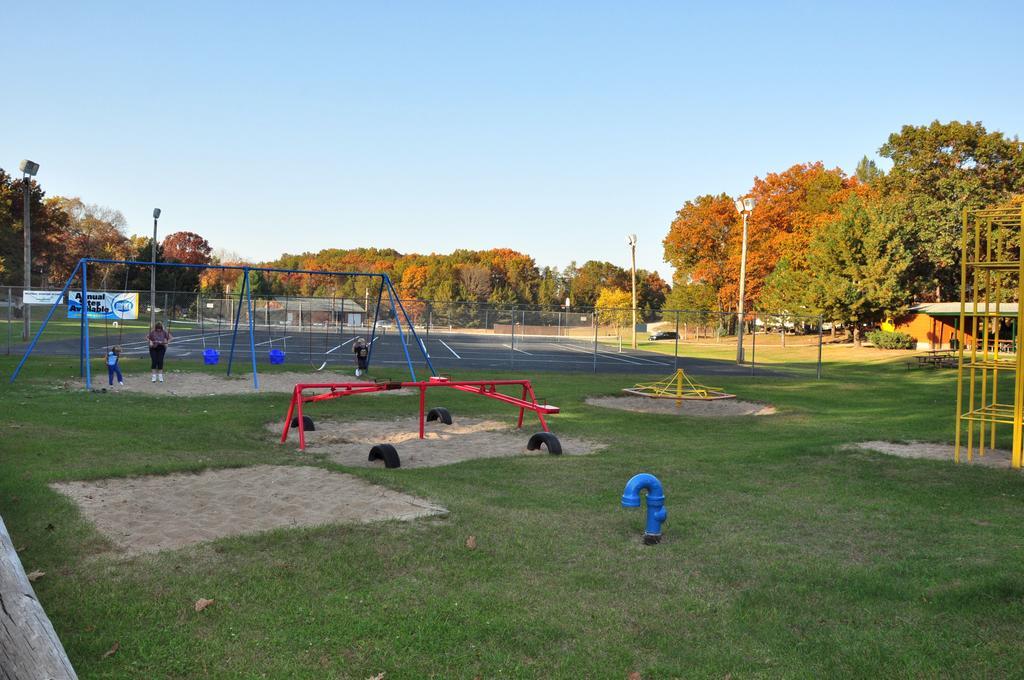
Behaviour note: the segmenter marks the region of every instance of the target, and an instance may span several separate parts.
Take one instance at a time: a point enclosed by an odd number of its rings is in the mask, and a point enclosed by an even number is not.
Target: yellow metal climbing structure
[[[624,392],[646,397],[657,398],[675,399],[677,405],[681,405],[683,400],[714,400],[735,398],[735,395],[726,393],[720,388],[704,386],[691,380],[682,369],[677,369],[675,373],[659,381],[648,383],[639,383],[630,388],[623,388]]]
[[[1022,427],[1024,420],[1024,354],[1020,350],[1024,341],[1024,326],[1018,322],[1018,304],[1024,296],[1024,259],[1020,242],[1024,215],[1024,205],[963,211],[961,250],[961,298],[960,302],[955,461],[960,463],[963,449],[969,462],[976,453],[981,456],[996,445],[997,425],[1009,425],[1012,429],[1011,466],[1019,469],[1022,463]],[[1000,329],[1012,328],[1012,338],[1001,338]],[[1007,394],[1010,378],[1013,382],[1012,394]]]

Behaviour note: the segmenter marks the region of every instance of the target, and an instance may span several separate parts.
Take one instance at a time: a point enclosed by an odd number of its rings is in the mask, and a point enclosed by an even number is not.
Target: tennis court
[[[428,332],[413,338],[406,332],[403,338],[393,326],[380,328],[372,341],[372,367],[407,367],[405,344],[417,372],[426,370],[425,354],[438,372],[454,372],[460,369],[483,370],[610,372],[665,374],[679,366],[696,375],[750,375],[750,368],[737,366],[734,362],[679,356],[677,365],[674,356],[617,346],[587,338],[550,336],[516,336],[483,332]],[[235,339],[233,365],[245,373],[254,347],[258,364],[269,364],[269,350],[283,350],[286,364],[343,370],[353,365],[352,344],[358,336],[370,340],[368,329],[346,330],[257,326],[251,348],[247,329],[241,327]],[[232,335],[230,328],[199,328],[195,324],[177,323],[171,327],[174,339],[167,351],[167,362],[189,361],[202,362],[204,349],[218,349],[221,364],[226,364],[231,351]],[[125,359],[148,356],[148,344],[141,330],[131,329],[116,333],[95,332],[90,333],[90,356],[96,358],[104,355],[109,345],[120,344]],[[66,336],[47,340],[45,334],[32,353],[47,356],[78,356],[80,338]],[[416,350],[417,339],[422,345],[422,352]]]

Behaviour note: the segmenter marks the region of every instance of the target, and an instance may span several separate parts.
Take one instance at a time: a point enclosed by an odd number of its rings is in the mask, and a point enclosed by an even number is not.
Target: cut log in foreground
[[[63,680],[78,678],[47,616],[35,595],[2,518],[0,518],[0,680],[16,680],[46,678]]]

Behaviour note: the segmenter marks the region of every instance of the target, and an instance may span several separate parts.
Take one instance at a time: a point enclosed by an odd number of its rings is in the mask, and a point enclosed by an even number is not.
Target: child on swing
[[[113,387],[113,380],[116,373],[119,386],[124,386],[123,377],[119,365],[119,357],[122,350],[120,346],[114,345],[108,352],[106,356],[106,364],[108,371],[108,385]]]
[[[353,345],[353,350],[356,360],[357,367],[355,372],[355,376],[359,377],[368,370],[368,347],[364,338],[357,338]]]

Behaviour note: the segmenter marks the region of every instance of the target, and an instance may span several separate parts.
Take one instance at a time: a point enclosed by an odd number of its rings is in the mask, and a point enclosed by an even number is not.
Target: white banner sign
[[[51,305],[61,299],[62,295],[61,291],[26,290],[22,292],[22,298],[23,304],[40,305]]]
[[[138,293],[119,293],[89,292],[87,306],[89,319],[100,319],[123,320],[138,318]],[[68,301],[68,319],[81,318],[82,306],[82,293],[78,291],[71,294]]]

